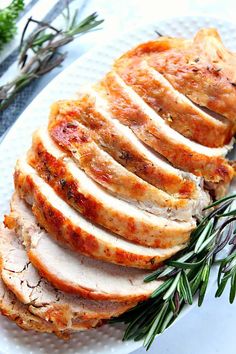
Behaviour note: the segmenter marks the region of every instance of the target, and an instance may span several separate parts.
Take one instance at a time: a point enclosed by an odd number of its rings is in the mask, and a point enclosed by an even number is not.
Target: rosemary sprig
[[[18,63],[20,70],[19,75],[10,82],[0,86],[0,111],[4,110],[12,101],[18,92],[26,86],[32,81],[44,75],[60,65],[64,60],[67,54],[60,52],[60,48],[73,41],[78,36],[84,34],[93,30],[103,22],[103,20],[97,20],[98,15],[95,12],[78,23],[78,11],[75,11],[71,17],[69,8],[68,6],[65,15],[64,13],[65,23],[65,29],[58,29],[47,23],[30,18],[29,18],[23,31],[20,46],[20,53]],[[38,25],[35,31],[27,38],[27,31],[31,23],[35,23]]]
[[[144,279],[145,282],[161,280],[162,284],[154,291],[149,299],[141,303],[118,318],[112,320],[111,322],[123,322],[128,325],[124,335],[124,340],[132,339],[136,341],[143,339],[145,348],[149,349],[156,336],[161,333],[172,324],[187,304],[192,305],[194,296],[198,298],[198,306],[202,306],[206,292],[212,267],[215,264],[219,264],[217,297],[221,296],[228,282],[231,283],[229,299],[231,304],[234,300],[236,295],[236,232],[235,228],[236,214],[236,209],[233,202],[236,200],[236,195],[223,198],[212,204],[206,209],[208,213],[201,221],[196,229],[192,232],[190,242],[187,248],[168,260],[162,268],[158,269]],[[226,258],[219,260],[215,257],[227,246],[232,248]]]

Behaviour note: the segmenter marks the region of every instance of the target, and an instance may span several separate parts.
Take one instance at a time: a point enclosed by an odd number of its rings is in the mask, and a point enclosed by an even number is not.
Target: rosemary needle
[[[218,288],[215,296],[220,297],[228,284],[230,284],[230,289],[229,300],[232,304],[236,297],[236,234],[235,230],[236,212],[234,202],[236,199],[236,194],[222,198],[205,209],[217,208],[204,217],[196,229],[192,232],[190,242],[186,249],[180,252],[165,263],[163,267],[155,271],[143,280],[146,282],[161,280],[162,284],[158,286],[149,299],[139,304],[135,307],[119,317],[112,319],[111,323],[118,322],[123,322],[128,324],[124,336],[124,340],[130,339],[137,340],[143,339],[145,348],[149,349],[156,336],[161,333],[172,324],[187,304],[192,305],[194,296],[198,297],[198,305],[201,306],[204,300],[209,281],[212,266],[217,264],[219,265],[218,276]],[[215,256],[227,246],[231,248],[227,257],[217,261]]]
[[[98,27],[104,20],[97,20],[97,13],[92,14],[81,21],[77,21],[78,14],[76,10],[72,17],[70,17],[69,6],[65,15],[65,28],[58,29],[45,22],[38,21],[32,18],[29,18],[23,31],[20,44],[20,53],[18,63],[20,70],[19,74],[12,81],[0,86],[0,111],[4,110],[12,102],[19,91],[20,91],[32,81],[39,78],[60,65],[65,59],[67,54],[60,51],[61,48],[72,41],[78,36],[91,31]],[[27,37],[27,30],[32,22],[38,25],[31,35]]]

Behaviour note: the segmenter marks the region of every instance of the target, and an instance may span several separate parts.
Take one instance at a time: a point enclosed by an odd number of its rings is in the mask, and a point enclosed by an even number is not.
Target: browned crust
[[[145,210],[146,205],[152,205],[152,212],[158,214],[160,208],[179,209],[186,208],[188,203],[186,199],[177,199],[161,190],[156,188],[135,175],[116,162],[109,154],[104,156],[103,152],[93,140],[90,135],[90,131],[82,125],[79,125],[69,117],[58,118],[55,120],[50,119],[49,130],[50,134],[53,140],[71,154],[75,161],[92,179],[117,196],[130,202],[137,204]]]
[[[234,171],[226,159],[220,156],[207,156],[189,149],[188,147],[181,143],[177,143],[172,140],[156,127],[155,123],[144,113],[140,109],[127,95],[124,90],[115,79],[113,74],[111,71],[105,78],[102,83],[106,89],[111,110],[115,117],[121,121],[124,124],[130,127],[140,139],[166,158],[175,166],[189,172],[193,173],[198,176],[203,176],[205,180],[217,183],[223,181],[228,184],[232,179],[234,175]]]
[[[131,86],[142,99],[163,118],[168,125],[186,137],[205,146],[212,147],[220,147],[229,143],[233,135],[232,125],[229,121],[222,122],[216,119],[208,119],[191,105],[181,102],[176,101],[176,98],[169,88],[168,89],[160,82],[146,69],[142,65],[142,58],[134,58],[133,62],[130,66],[125,68],[125,72],[119,69],[119,64],[115,67],[127,85]]]
[[[172,254],[170,253],[162,258],[158,256],[141,255],[128,252],[112,244],[99,240],[93,235],[76,226],[59,211],[50,204],[38,189],[30,175],[23,175],[19,170],[15,172],[15,187],[21,198],[26,199],[30,196],[33,200],[33,205],[32,210],[39,224],[45,228],[48,233],[61,243],[64,244],[73,250],[98,259],[121,265],[146,269],[156,269],[164,259],[169,258]],[[181,235],[181,240],[186,236],[186,242],[189,238],[189,231],[185,234]]]
[[[169,55],[167,61],[163,58],[165,60],[165,64],[160,62],[159,58],[152,58],[150,64],[156,69],[164,73],[167,79],[172,83],[175,88],[189,97],[192,101],[213,111],[223,115],[235,124],[235,114],[234,103],[236,99],[236,89],[228,80],[226,76],[221,72],[212,64],[208,62],[197,64],[193,67],[184,62],[182,64],[183,56],[181,59],[179,55],[174,53],[173,56],[173,60],[169,60]],[[177,79],[176,78],[177,72],[181,71],[182,75]],[[232,128],[233,135],[235,131],[234,125]],[[179,64],[175,64],[179,61]],[[194,86],[194,92],[193,89],[193,84]]]
[[[101,113],[97,111],[94,100],[90,96],[85,96],[78,101],[59,101],[53,104],[50,117],[51,121],[59,120],[57,118],[69,117],[73,120],[77,120],[90,129],[91,135],[95,141],[117,161],[124,166],[130,171],[154,186],[160,188],[169,193],[178,195],[182,198],[193,198],[196,191],[196,187],[193,181],[185,179],[177,174],[171,173],[155,165],[133,146],[131,142],[118,132],[115,126],[108,121]]]
[[[134,217],[128,216],[126,213],[118,212],[113,208],[105,206],[91,194],[82,193],[80,189],[80,182],[73,177],[66,167],[62,159],[57,159],[46,150],[38,136],[34,134],[32,149],[28,155],[28,161],[37,171],[42,178],[69,204],[87,218],[118,234],[127,239],[145,246],[158,247],[163,247],[167,248],[177,244],[186,242],[186,232],[168,227],[160,227],[158,224],[152,225],[143,219],[138,220]]]
[[[189,41],[181,39],[163,37],[157,40],[144,43],[124,54],[115,64],[125,68],[132,57],[141,57],[146,60],[169,80],[175,88],[190,98],[194,102],[226,117],[229,121],[233,122],[233,127],[232,134],[234,136],[236,116],[235,111],[236,91],[235,84],[232,80],[227,69],[227,64],[222,57],[220,51],[215,50],[219,55],[213,58],[202,50],[201,44],[197,43],[198,33],[193,41]],[[217,32],[218,39],[223,51],[227,52],[220,39]],[[210,32],[206,30],[205,35],[210,35]],[[234,54],[228,52],[229,56]]]

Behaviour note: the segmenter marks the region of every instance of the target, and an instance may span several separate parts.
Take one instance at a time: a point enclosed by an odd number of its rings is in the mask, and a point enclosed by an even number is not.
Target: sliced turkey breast
[[[161,282],[144,283],[144,279],[149,273],[145,271],[132,268],[123,267],[89,258],[80,254],[76,254],[63,248],[53,241],[47,233],[37,225],[36,220],[30,210],[22,200],[15,194],[11,203],[11,214],[5,218],[5,224],[9,227],[14,229],[19,237],[23,240],[27,250],[29,259],[39,271],[44,276],[58,288],[71,293],[78,293],[85,297],[98,300],[130,301],[127,303],[117,303],[107,302],[107,304],[102,303],[98,310],[93,302],[88,302],[87,307],[86,314],[80,314],[83,319],[100,318],[107,318],[110,316],[115,316],[129,308],[131,306],[130,302],[142,300],[146,299]]]
[[[194,45],[197,49],[200,54],[209,65],[208,70],[213,72],[220,73],[220,77],[218,77],[218,84],[214,87],[216,90],[223,89],[226,91],[219,92],[221,91],[215,92],[215,95],[219,94],[223,94],[223,102],[213,102],[213,97],[209,98],[210,102],[209,102],[214,107],[216,104],[216,111],[222,114],[235,124],[236,122],[236,118],[234,106],[235,92],[236,76],[235,72],[236,58],[236,54],[228,50],[224,45],[220,36],[218,32],[215,28],[206,28],[198,31],[194,38]],[[225,80],[228,85],[228,96],[227,98],[226,90],[220,82],[221,80]],[[209,81],[208,85],[211,83]]]
[[[99,146],[113,157],[114,159],[141,178],[154,186],[164,190],[168,193],[184,198],[197,198],[196,184],[201,183],[195,176],[174,168],[169,163],[146,147],[140,141],[132,131],[126,126],[120,123],[117,119],[113,119],[104,107],[106,103],[96,91],[90,88],[86,90],[86,95],[83,88],[82,96],[79,101],[60,101],[53,104],[51,111],[51,120],[63,119],[63,117],[69,117],[73,120],[77,120],[89,129],[92,137]]]
[[[230,82],[227,77],[221,69],[221,62],[217,65],[206,60],[202,59],[196,62],[199,57],[198,51],[192,56],[194,63],[192,65],[192,60],[188,58],[188,55],[180,56],[180,53],[165,53],[165,55],[158,56],[154,56],[148,60],[149,64],[164,75],[173,86],[188,97],[194,102],[222,115],[235,124],[236,119],[235,115],[234,104],[236,97],[236,90],[234,86],[234,81]],[[235,125],[233,130],[235,133]]]
[[[198,49],[202,56],[208,60],[211,64],[215,64],[217,68],[222,70],[231,83],[236,82],[235,65],[236,67],[236,57],[235,53],[228,50],[224,45],[220,36],[218,32],[215,28],[204,28],[199,30],[196,34],[194,38],[194,46]]]
[[[177,90],[185,94],[194,102],[226,117],[235,125],[236,119],[235,110],[236,90],[235,85],[236,81],[235,72],[235,53],[232,53],[225,48],[216,29],[205,29],[198,32],[193,40],[187,40],[172,38],[162,37],[157,40],[144,43],[124,54],[116,63],[116,65],[126,67],[130,60],[136,57],[141,57],[149,62],[149,64],[166,77]]]
[[[26,252],[19,238],[12,232],[3,230],[0,241],[2,265],[1,264],[2,279],[6,286],[12,291],[19,301],[28,306],[28,310],[33,314],[52,324],[57,331],[76,331],[94,327],[100,324],[102,319],[108,319],[112,317],[117,316],[122,313],[133,307],[137,303],[125,302],[97,301],[86,299],[76,295],[63,293],[52,286],[47,280],[43,278],[33,266],[29,260]],[[54,265],[55,263],[56,253],[54,256]]]
[[[168,125],[186,137],[205,146],[212,147],[219,147],[229,143],[232,138],[233,134],[232,124],[225,119],[221,120],[214,118],[195,105],[185,96],[177,91],[162,74],[161,74],[148,65],[146,61],[139,60],[140,62],[136,59],[130,68],[125,68],[124,74],[121,69],[119,73],[125,82],[134,89],[137,94],[153,109],[163,118]]]
[[[32,314],[29,310],[27,305],[22,304],[15,296],[5,285],[1,279],[0,281],[0,308],[1,314],[5,316],[9,319],[17,324],[21,328],[27,331],[30,330],[46,333],[52,333],[56,334],[59,338],[68,339],[69,333],[65,331],[58,331],[53,324],[44,320],[36,315]]]
[[[140,208],[156,215],[165,216],[167,215],[173,219],[179,220],[183,219],[182,212],[187,213],[187,220],[189,217],[189,207],[187,199],[177,199],[160,189],[148,183],[129,171],[115,160],[106,152],[97,145],[91,137],[90,130],[75,120],[73,120],[69,117],[64,117],[61,119],[58,115],[55,119],[50,119],[49,129],[50,135],[57,144],[63,147],[66,151],[70,152],[77,164],[94,180],[112,193],[117,197],[127,201]]]
[[[118,264],[140,268],[153,269],[157,268],[163,261],[183,248],[183,242],[189,240],[189,230],[192,224],[184,223],[174,223],[178,226],[179,238],[176,237],[176,244],[179,240],[180,245],[169,248],[150,248],[135,244],[125,240],[114,234],[110,233],[86,220],[59,197],[50,186],[42,180],[24,160],[20,160],[17,165],[15,175],[15,186],[20,196],[30,204],[35,215],[40,225],[44,227],[48,232],[51,235],[62,243],[74,250],[93,257],[99,259]],[[166,219],[160,219],[164,225],[173,222]]]
[[[55,144],[50,137],[45,129],[40,129],[34,135],[32,148],[28,154],[28,163],[37,170],[38,174],[70,205],[84,216],[94,222],[134,242],[148,246],[156,247],[176,244],[175,238],[183,231],[182,227],[177,233],[178,222],[168,224],[166,219],[155,217],[123,201],[118,199],[107,193],[97,184],[92,180],[60,149]],[[189,208],[187,214],[183,209],[181,216],[189,220],[189,226],[194,223],[190,215],[198,213],[200,215],[201,211],[209,200],[204,192],[199,189],[199,200],[188,200]],[[166,216],[171,216],[167,209]]]
[[[106,98],[112,114],[124,124],[130,127],[141,140],[169,160],[174,166],[193,173],[198,176],[203,176],[207,181],[216,182],[224,181],[226,183],[230,182],[234,174],[234,170],[223,156],[228,152],[230,146],[226,146],[221,148],[209,148],[191,141],[180,134],[167,125],[162,118],[145,103],[131,87],[127,86],[121,78],[115,72],[110,72],[102,82],[102,86],[97,86],[97,90]]]

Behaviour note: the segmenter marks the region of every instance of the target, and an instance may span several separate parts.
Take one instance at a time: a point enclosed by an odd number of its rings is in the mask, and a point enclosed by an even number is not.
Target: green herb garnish
[[[98,15],[95,12],[81,21],[77,21],[78,13],[76,10],[71,17],[68,6],[65,15],[65,27],[62,29],[58,29],[47,23],[29,18],[29,19],[23,31],[20,46],[20,54],[18,62],[20,69],[19,75],[10,82],[0,87],[0,111],[4,110],[12,101],[15,97],[17,93],[34,80],[44,75],[60,65],[64,60],[67,54],[67,53],[59,51],[62,47],[71,42],[78,36],[86,33],[94,29],[101,24],[104,20],[97,20]],[[37,24],[38,26],[28,38],[26,37],[28,28],[32,22]]]
[[[5,44],[9,42],[14,36],[16,32],[16,20],[19,15],[20,11],[22,11],[24,7],[24,0],[13,0],[10,5],[0,11],[0,51],[4,45]]]
[[[161,333],[172,324],[187,304],[191,305],[195,296],[197,297],[199,307],[203,302],[209,282],[210,273],[213,265],[219,265],[218,278],[218,288],[215,296],[218,297],[223,293],[227,283],[230,283],[230,291],[229,300],[232,304],[236,295],[236,232],[235,228],[236,214],[236,209],[235,205],[236,195],[232,195],[218,200],[206,209],[211,210],[202,220],[196,229],[192,232],[190,242],[187,248],[168,260],[162,268],[158,269],[148,276],[144,281],[149,282],[157,279],[163,281],[162,285],[155,290],[149,299],[141,303],[118,318],[114,318],[111,322],[123,322],[128,325],[124,335],[124,340],[143,340],[145,348],[149,349],[156,336]],[[224,259],[217,260],[217,256],[226,246],[229,247],[228,254]],[[213,206],[218,208],[212,210]]]

